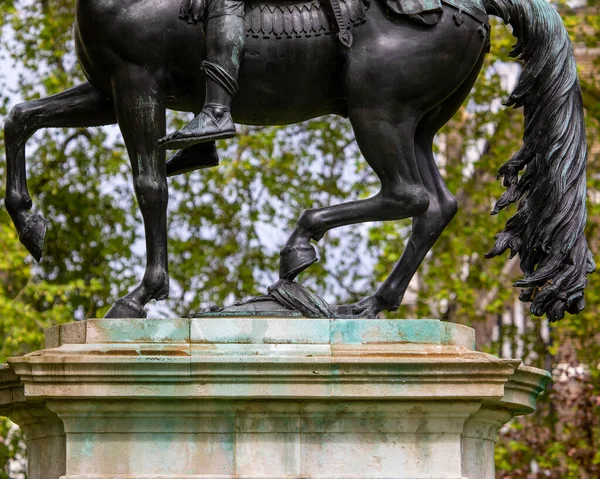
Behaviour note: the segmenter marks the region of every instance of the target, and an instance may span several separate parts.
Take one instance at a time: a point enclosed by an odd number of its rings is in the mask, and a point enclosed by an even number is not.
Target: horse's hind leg
[[[37,261],[41,260],[47,221],[39,214],[31,214],[32,201],[27,188],[25,146],[28,139],[39,129],[54,127],[89,127],[116,123],[112,101],[87,82],[47,98],[18,104],[11,110],[4,127],[7,168],[7,177],[5,199],[5,204],[19,235],[19,239]]]
[[[118,78],[113,79],[113,93],[118,122],[125,142],[132,166],[134,188],[144,222],[147,260],[145,272],[141,284],[124,297],[119,299],[107,313],[106,317],[145,317],[144,305],[152,299],[160,300],[168,297],[169,285],[167,258],[167,208],[168,192],[167,187],[164,150],[158,146],[158,139],[165,135],[166,125],[165,109],[162,92],[159,84],[153,76],[144,69],[136,67],[123,68],[123,74]]]
[[[386,105],[379,105],[368,108],[353,108],[349,103],[349,117],[353,126],[357,142],[365,158],[380,179],[381,187],[380,192],[370,198],[304,212],[282,252],[280,270],[280,276],[285,279],[291,279],[317,258],[309,242],[312,239],[320,239],[326,231],[339,226],[370,221],[391,221],[420,215],[428,209],[429,196],[422,183],[417,167],[413,145],[416,126],[420,119],[420,113],[407,109],[393,109]]]
[[[430,199],[426,214],[413,218],[413,228],[408,242],[400,259],[389,276],[374,295],[365,299],[345,310],[345,313],[373,316],[384,309],[396,310],[399,306],[411,280],[422,261],[456,213],[458,203],[447,187],[436,165],[433,154],[433,138],[441,127],[447,123],[463,103],[476,80],[482,65],[485,54],[483,54],[469,76],[454,94],[433,110],[424,116],[418,126],[415,136],[415,147],[419,173]]]
[[[381,311],[386,310],[393,311],[398,309],[409,283],[422,261],[456,213],[457,209],[457,204],[456,200],[449,190],[440,174],[434,159],[432,150],[433,138],[438,129],[429,129],[425,118],[425,127],[420,125],[415,136],[415,147],[420,173],[423,183],[429,194],[429,206],[427,212],[420,216],[414,217],[411,235],[400,260],[395,266],[392,272],[374,295],[366,298],[348,308],[342,307],[339,311],[343,313],[370,317],[374,317]]]

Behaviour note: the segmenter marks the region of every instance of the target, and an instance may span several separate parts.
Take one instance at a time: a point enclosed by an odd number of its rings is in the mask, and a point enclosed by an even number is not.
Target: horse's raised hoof
[[[280,270],[279,274],[280,278],[291,281],[299,274],[311,265],[318,260],[315,248],[310,244],[307,243],[283,248],[280,253]]]
[[[201,143],[195,145],[178,151],[172,155],[166,163],[166,172],[169,177],[201,169],[218,166],[219,162],[219,157],[214,140],[213,142]]]
[[[119,298],[109,310],[104,317],[107,318],[146,318],[146,313],[143,308],[140,304],[131,300],[123,298]]]
[[[44,217],[39,214],[35,214],[27,217],[25,226],[19,236],[20,243],[22,243],[37,262],[41,260],[43,253],[44,242],[47,228],[48,222]]]

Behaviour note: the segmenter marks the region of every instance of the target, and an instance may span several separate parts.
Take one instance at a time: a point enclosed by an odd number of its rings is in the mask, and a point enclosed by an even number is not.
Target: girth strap
[[[349,49],[352,45],[353,41],[353,37],[352,33],[348,29],[345,20],[342,14],[339,0],[328,0],[331,8],[333,12],[338,31],[338,38],[343,45]]]

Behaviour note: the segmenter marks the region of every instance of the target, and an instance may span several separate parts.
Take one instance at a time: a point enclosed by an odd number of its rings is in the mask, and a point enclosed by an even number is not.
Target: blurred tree
[[[0,243],[5,253],[0,260],[0,312],[3,318],[0,329],[4,341],[0,349],[1,360],[10,354],[22,354],[41,346],[41,329],[62,321],[96,316],[97,309],[105,306],[108,297],[115,292],[112,278],[121,275],[133,265],[131,252],[122,246],[123,242],[132,242],[135,236],[135,228],[130,220],[132,210],[123,150],[107,146],[107,133],[101,130],[73,130],[69,131],[49,130],[38,133],[28,146],[30,188],[35,199],[35,207],[53,220],[48,233],[44,260],[36,266],[18,243],[10,218],[4,209],[0,210]],[[0,79],[0,117],[4,118],[15,97],[27,100],[60,92],[82,78],[75,61],[70,31],[73,19],[71,1],[48,3],[43,13],[39,4],[19,11],[17,3],[1,4],[2,22],[3,65],[12,69],[13,91],[8,86],[6,72]],[[5,162],[0,163],[0,175],[5,178]],[[1,185],[0,194],[4,196],[4,185]]]
[[[548,341],[540,333],[539,322],[530,321],[524,337],[520,335],[534,353],[529,356],[528,363],[553,370],[554,381],[535,415],[521,419],[513,428],[505,428],[501,434],[501,440],[496,450],[498,478],[525,479],[590,479],[600,477],[600,346],[600,281],[597,274],[590,276],[586,294],[587,307],[578,317],[570,316],[552,327]],[[588,145],[588,223],[586,234],[590,247],[598,261],[600,216],[600,147],[598,135],[600,131],[600,113],[598,100],[600,96],[599,69],[600,2],[596,0],[581,1],[561,1],[558,5],[574,42],[587,117]]]

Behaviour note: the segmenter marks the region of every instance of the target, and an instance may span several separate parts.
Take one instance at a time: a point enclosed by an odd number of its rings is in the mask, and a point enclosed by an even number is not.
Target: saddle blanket
[[[330,8],[327,4],[328,0],[293,0],[288,2],[279,0],[251,0],[245,3],[245,24],[247,37],[277,39],[281,38],[306,37],[326,35],[337,31],[330,13]],[[383,0],[392,11],[400,15],[405,15],[410,18],[421,14],[442,12],[442,3],[450,5],[484,23],[488,22],[483,0]],[[371,0],[339,0],[340,10],[345,23],[348,28],[356,27],[366,21],[366,11]]]
[[[387,0],[386,5],[393,11],[401,15],[417,15],[427,13],[442,12],[442,3],[450,5],[466,13],[483,22],[487,22],[487,14],[482,0]]]
[[[262,38],[306,37],[326,35],[336,31],[327,4],[327,0],[311,0],[291,3],[281,2],[267,3],[263,0],[256,2],[252,0],[246,3],[245,25],[247,37]],[[358,26],[366,21],[366,6],[364,0],[339,0],[342,17],[349,28]]]

